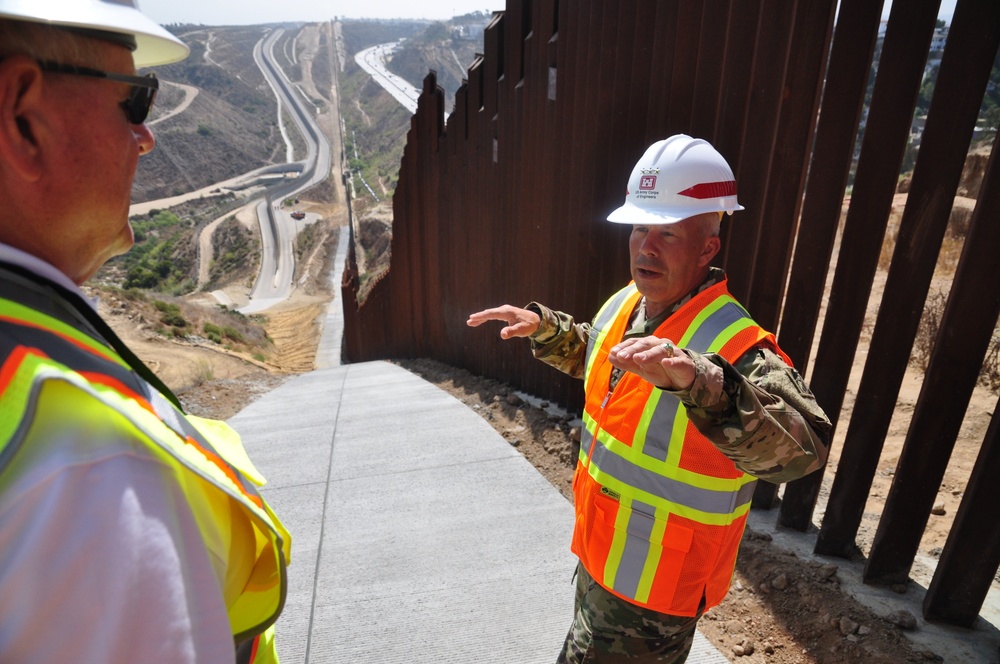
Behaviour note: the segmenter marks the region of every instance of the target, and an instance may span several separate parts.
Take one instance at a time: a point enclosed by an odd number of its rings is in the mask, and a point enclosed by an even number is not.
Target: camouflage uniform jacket
[[[666,390],[678,397],[686,408],[690,420],[711,442],[743,472],[773,483],[789,482],[821,468],[826,461],[831,427],[830,421],[797,371],[783,360],[768,342],[749,349],[734,365],[714,353],[702,354],[682,349],[695,362],[697,374],[693,383],[687,390]],[[532,352],[536,358],[572,376],[583,379],[587,342],[592,329],[589,323],[575,323],[573,317],[533,302],[525,307],[539,314],[542,323],[531,337]],[[704,283],[657,317],[646,319],[643,298],[637,305],[624,338],[649,336],[671,315],[696,294],[724,279],[724,271],[713,267]],[[613,389],[622,372],[615,370],[609,388]]]

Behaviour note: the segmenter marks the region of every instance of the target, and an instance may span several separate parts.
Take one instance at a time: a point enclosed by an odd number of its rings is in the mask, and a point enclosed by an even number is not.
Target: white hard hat
[[[0,0],[0,18],[34,22],[75,30],[118,41],[132,48],[135,66],[142,67],[179,61],[188,56],[189,48],[180,40],[139,11],[137,0]]]
[[[635,165],[628,182],[625,203],[607,217],[610,222],[641,225],[658,225],[675,223],[687,218],[709,212],[732,212],[745,209],[737,202],[735,179],[731,168],[719,152],[705,140],[693,138],[683,133],[652,144]]]

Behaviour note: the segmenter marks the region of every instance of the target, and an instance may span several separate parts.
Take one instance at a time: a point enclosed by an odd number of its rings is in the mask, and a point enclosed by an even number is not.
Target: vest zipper
[[[614,389],[609,389],[600,406],[600,415],[595,425],[595,429],[591,446],[588,452],[588,468],[590,464],[596,444],[598,444],[599,437],[599,433],[603,428],[603,424],[605,416],[605,407],[610,400],[613,394]]]

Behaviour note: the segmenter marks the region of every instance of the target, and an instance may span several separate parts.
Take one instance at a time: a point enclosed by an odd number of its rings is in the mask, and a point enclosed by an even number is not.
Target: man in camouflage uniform
[[[751,346],[729,362],[720,352],[705,352],[673,345],[685,334],[673,338],[657,336],[657,330],[677,329],[677,320],[710,293],[725,291],[726,273],[708,264],[720,249],[719,227],[723,212],[739,211],[732,174],[724,159],[706,142],[680,135],[652,144],[633,171],[625,203],[608,220],[634,224],[629,243],[635,305],[621,305],[628,322],[618,339],[604,339],[610,326],[575,322],[571,316],[533,302],[522,308],[506,305],[472,314],[467,324],[474,327],[492,319],[506,322],[500,338],[528,337],[535,357],[572,376],[587,379],[587,427],[574,482],[577,505],[577,526],[573,549],[579,554],[589,546],[584,540],[595,510],[582,507],[578,484],[588,482],[593,452],[606,440],[597,415],[609,401],[640,400],[635,379],[623,379],[630,372],[678,400],[694,428],[725,458],[732,472],[749,476],[744,489],[752,489],[753,477],[777,483],[791,481],[824,466],[831,424],[812,394],[768,333],[760,331]],[[688,656],[699,616],[720,601],[729,582],[750,496],[743,490],[737,519],[732,557],[720,560],[709,574],[724,584],[700,584],[700,576],[684,610],[668,611],[650,609],[669,605],[670,600],[651,596],[638,601],[612,586],[603,563],[577,566],[575,616],[558,662],[684,662]],[[587,378],[603,346],[612,367],[605,383]],[[627,302],[624,289],[604,306],[598,320],[617,302]],[[600,485],[600,493],[620,501],[619,490]],[[636,440],[632,452],[643,449],[648,440]],[[656,515],[665,522],[681,517]]]

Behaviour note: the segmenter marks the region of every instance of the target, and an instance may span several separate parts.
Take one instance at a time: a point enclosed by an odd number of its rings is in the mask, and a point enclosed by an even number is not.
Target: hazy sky
[[[507,0],[370,0],[366,1],[352,0],[139,0],[139,8],[158,23],[197,23],[207,25],[252,25],[288,21],[318,22],[331,19],[335,16],[358,18],[414,18],[445,19],[475,11],[491,11],[504,9]]]
[[[327,20],[335,16],[358,18],[415,18],[444,19],[474,11],[492,11],[505,9],[506,0],[370,0],[366,2],[355,0],[139,0],[139,7],[148,15],[159,23],[198,23],[206,25],[247,25],[289,21],[302,21],[313,22]],[[940,16],[950,24],[956,0],[942,0]],[[888,17],[891,0],[885,0],[883,16]]]

